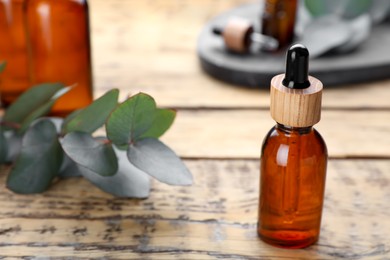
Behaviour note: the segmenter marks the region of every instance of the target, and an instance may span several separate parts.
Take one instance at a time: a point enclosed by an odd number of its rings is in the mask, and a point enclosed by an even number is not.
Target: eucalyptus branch
[[[4,126],[10,128],[16,129],[20,129],[21,125],[17,123],[4,121],[0,121],[0,126]]]
[[[30,89],[6,110],[0,126],[0,164],[13,161],[13,166],[7,178],[7,187],[16,193],[38,193],[47,190],[56,177],[82,176],[101,189],[116,196],[143,198],[149,196],[150,186],[150,176],[158,180],[171,185],[190,185],[192,181],[192,175],[177,155],[167,146],[157,139],[169,129],[173,122],[176,114],[174,110],[158,108],[153,98],[146,94],[140,93],[130,97],[122,103],[118,104],[119,91],[115,89],[108,92],[84,109],[76,111],[63,119],[45,117],[60,96],[70,89],[61,84],[43,84]],[[98,137],[93,137],[93,133],[104,125],[108,136]]]

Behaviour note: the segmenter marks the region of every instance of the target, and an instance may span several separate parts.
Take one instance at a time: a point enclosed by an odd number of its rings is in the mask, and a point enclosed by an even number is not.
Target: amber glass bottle
[[[270,36],[278,40],[279,44],[279,49],[285,47],[293,41],[294,33],[295,20],[296,16],[297,4],[297,0],[264,0],[264,8],[263,12],[261,16],[261,33],[265,35]]]
[[[319,80],[307,76],[308,52],[303,45],[293,45],[288,53],[286,74],[275,76],[271,82],[271,114],[277,124],[267,135],[262,146],[261,167],[258,233],[261,239],[270,244],[281,247],[290,248],[300,248],[305,247],[317,241],[319,237],[325,186],[327,158],[327,149],[325,143],[320,135],[312,126],[320,120],[322,84]]]
[[[86,106],[91,103],[93,98],[92,91],[92,78],[90,48],[88,6],[86,0],[26,0],[26,23],[28,39],[29,55],[30,77],[33,84],[52,82],[60,82],[70,86],[74,86],[70,92],[61,97],[53,108],[53,115],[64,116],[75,110]]]
[[[7,65],[6,69],[0,76],[0,94],[1,100],[4,105],[8,105],[16,99],[22,92],[26,90],[29,85],[27,65],[27,53],[26,40],[23,22],[23,0],[0,0],[0,61],[6,61]]]

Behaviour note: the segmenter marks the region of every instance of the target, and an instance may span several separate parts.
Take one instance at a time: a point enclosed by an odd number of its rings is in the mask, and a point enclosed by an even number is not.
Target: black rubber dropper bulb
[[[222,35],[223,34],[223,30],[221,28],[215,27],[212,29],[212,32],[216,35]]]
[[[283,85],[289,88],[294,89],[303,89],[309,87],[310,83],[308,79],[308,73],[309,53],[308,49],[304,45],[300,44],[295,44],[288,49],[286,60],[286,68],[285,77],[282,82]]]

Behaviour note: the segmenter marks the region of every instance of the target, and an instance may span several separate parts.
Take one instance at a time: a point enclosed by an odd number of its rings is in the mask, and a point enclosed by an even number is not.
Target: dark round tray
[[[201,66],[205,72],[216,78],[233,84],[252,87],[269,87],[270,80],[273,76],[284,72],[285,62],[285,50],[272,54],[268,53],[256,52],[248,54],[238,54],[227,51],[224,45],[222,38],[213,34],[212,27],[223,27],[229,18],[233,16],[244,17],[252,21],[255,25],[259,25],[261,4],[249,4],[240,6],[216,17],[205,25],[199,37],[198,41],[197,50]],[[390,31],[389,24],[385,23],[374,27],[369,39],[365,42],[355,51],[350,53],[335,55],[329,55],[310,60],[309,70],[311,75],[316,77],[322,81],[325,86],[365,82],[368,81],[390,78]]]

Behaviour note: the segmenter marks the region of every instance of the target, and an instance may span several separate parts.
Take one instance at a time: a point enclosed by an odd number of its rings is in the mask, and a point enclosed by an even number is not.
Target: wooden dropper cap
[[[228,49],[239,53],[243,53],[248,52],[251,44],[251,36],[254,31],[252,24],[247,19],[236,17],[232,17],[234,18],[229,19],[224,29],[223,30],[216,28],[213,29],[213,33],[218,35],[222,35],[226,46]]]
[[[284,125],[294,127],[307,127],[312,126],[320,121],[321,113],[321,108],[322,92],[323,86],[321,82],[317,79],[308,75],[308,69],[309,53],[306,47],[300,44],[291,46],[287,53],[286,66],[286,73],[275,76],[271,81],[271,102],[270,109],[272,118],[277,122]]]

